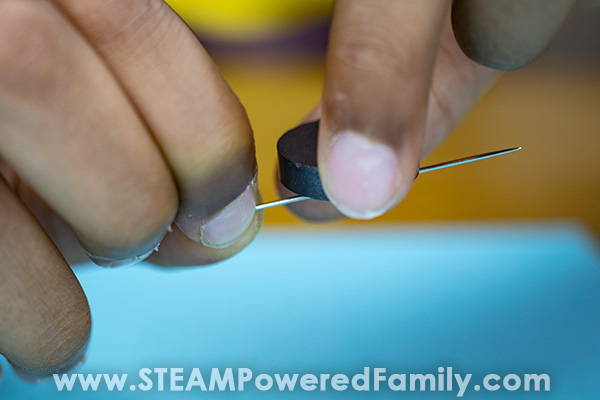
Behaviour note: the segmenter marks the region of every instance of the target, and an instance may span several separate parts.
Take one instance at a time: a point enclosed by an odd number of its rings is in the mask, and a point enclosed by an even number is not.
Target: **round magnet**
[[[319,121],[315,121],[301,125],[285,133],[279,140],[277,144],[280,176],[281,183],[287,188],[296,194],[309,197],[320,200],[328,200],[322,186],[318,170],[317,161],[317,152]]]

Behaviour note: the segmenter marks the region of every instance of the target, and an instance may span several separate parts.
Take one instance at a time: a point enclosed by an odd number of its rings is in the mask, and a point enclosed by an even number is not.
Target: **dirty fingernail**
[[[334,136],[326,165],[324,188],[329,198],[342,213],[351,218],[360,219],[372,219],[384,213],[395,204],[395,194],[398,186],[399,176],[399,164],[396,154],[390,147],[375,142],[360,134],[350,131],[345,131]]]

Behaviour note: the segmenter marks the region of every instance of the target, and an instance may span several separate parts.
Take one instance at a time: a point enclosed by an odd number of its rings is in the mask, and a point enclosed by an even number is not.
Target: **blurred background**
[[[391,212],[375,221],[379,223],[392,223],[433,221],[576,218],[600,234],[600,128],[600,15],[579,16],[566,26],[558,38],[542,57],[523,69],[505,74],[481,100],[451,136],[422,163],[426,165],[474,154],[510,147],[523,146],[523,151],[495,159],[424,175],[418,179],[406,200]],[[218,2],[203,0],[167,0],[198,34],[246,108],[255,133],[259,171],[259,186],[266,201],[275,200],[276,141],[285,131],[297,125],[319,100],[323,76],[323,63],[332,0],[222,0]],[[294,224],[295,228],[309,225],[299,220],[282,207],[265,212],[265,225]],[[338,225],[373,223],[342,220]]]

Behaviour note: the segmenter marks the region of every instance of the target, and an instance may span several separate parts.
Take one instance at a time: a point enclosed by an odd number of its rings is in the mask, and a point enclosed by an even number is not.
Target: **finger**
[[[88,252],[99,262],[111,264],[138,258],[152,250],[164,235],[173,219],[177,206],[177,193],[168,168],[144,125],[105,65],[72,26],[49,2],[42,1],[2,0],[0,6],[0,110],[2,114],[0,134],[0,153],[49,205],[69,223]]]
[[[323,98],[323,114],[319,139],[319,163],[322,182],[327,195],[341,212],[353,218],[369,219],[380,215],[394,206],[406,195],[416,174],[421,151],[431,76],[438,47],[443,23],[449,8],[449,0],[418,2],[407,0],[378,0],[366,2],[357,0],[339,0],[335,5]]]
[[[73,273],[43,230],[11,191],[4,181],[0,178],[0,285],[0,351],[10,362],[20,375],[28,379],[35,379],[69,369],[81,360],[90,334],[90,314],[86,298]]]
[[[119,0],[56,0],[111,67],[138,108],[166,157],[179,187],[180,207],[176,223],[186,235],[195,241],[211,247],[227,247],[241,238],[254,219],[256,201],[253,178],[257,172],[252,132],[243,108],[220,74],[218,69],[190,30],[162,0],[125,1]],[[234,202],[238,203],[227,212],[222,210]]]
[[[262,226],[263,213],[255,213],[251,224],[235,243],[224,248],[210,247],[194,242],[186,236],[174,225],[171,230],[163,239],[160,244],[147,260],[150,263],[162,266],[193,266],[204,265],[219,262],[236,254],[250,243]],[[84,263],[89,260],[79,245],[72,231],[62,218],[55,214],[26,184],[19,184],[17,188],[18,195],[51,237],[61,253],[70,265]],[[225,214],[230,213],[232,208],[239,204],[235,202],[222,210]],[[221,225],[218,229],[229,229],[229,225]],[[252,193],[252,198],[257,197],[256,193]]]
[[[570,14],[578,0],[455,0],[452,9],[452,21],[455,34],[458,42],[465,53],[476,62],[489,67],[502,70],[512,70],[523,66],[529,63],[539,56],[549,45]]]
[[[153,264],[164,267],[174,267],[197,266],[212,264],[222,261],[233,256],[245,248],[255,237],[262,225],[264,217],[264,212],[260,211],[255,213],[250,226],[241,235],[237,241],[229,246],[223,247],[205,246],[192,240],[179,229],[176,225],[171,232],[167,234],[161,243],[159,249],[150,256],[147,261]]]
[[[434,69],[430,90],[427,111],[426,124],[421,159],[439,145],[464,117],[477,100],[493,82],[498,74],[495,70],[483,67],[469,59],[461,50],[454,38],[449,18],[448,17],[443,33]],[[335,208],[326,202],[315,201],[310,204],[306,201],[286,206],[297,216],[311,222],[323,222],[338,219],[340,215]],[[317,106],[303,122],[309,122],[320,118],[320,106]],[[283,199],[294,194],[288,190],[277,180],[278,191]]]

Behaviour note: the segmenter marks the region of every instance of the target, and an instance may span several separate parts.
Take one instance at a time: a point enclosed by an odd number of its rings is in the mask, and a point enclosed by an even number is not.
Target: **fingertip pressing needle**
[[[424,167],[419,168],[419,174],[427,172],[434,171],[450,167],[455,166],[491,158],[502,155],[511,153],[523,149],[520,147],[506,149],[480,154],[459,159],[445,162]],[[257,211],[266,209],[277,206],[286,205],[311,199],[311,197],[299,195],[271,202],[261,204],[256,206]]]

